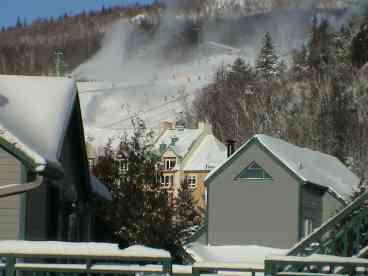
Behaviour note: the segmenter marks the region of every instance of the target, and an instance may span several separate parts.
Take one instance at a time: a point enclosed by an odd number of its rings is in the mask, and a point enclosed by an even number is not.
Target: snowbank
[[[214,262],[237,263],[260,265],[263,265],[265,260],[266,256],[271,255],[285,255],[288,250],[284,249],[280,249],[260,246],[255,245],[239,246],[208,246],[194,243],[187,245],[186,249],[188,253],[192,255],[196,262]]]

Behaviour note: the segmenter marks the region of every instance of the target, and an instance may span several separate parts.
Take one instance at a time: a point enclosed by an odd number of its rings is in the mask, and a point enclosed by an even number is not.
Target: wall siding
[[[0,240],[11,239],[19,239],[19,223],[20,201],[20,195],[15,195],[17,196],[13,196],[2,198],[0,198]],[[0,186],[12,184],[20,183],[21,177],[21,166],[19,162],[12,156],[0,148]]]
[[[249,245],[254,244],[279,248],[289,248],[298,240],[299,230],[299,182],[292,176],[277,162],[257,144],[253,144],[233,161],[230,165],[209,183],[208,228],[208,243],[215,245]],[[253,161],[255,161],[270,174],[273,180],[233,180],[237,175]]]
[[[340,201],[339,201],[332,195],[328,192],[326,192],[323,197],[322,202],[322,220],[324,221],[326,220],[337,213],[337,211],[341,210],[344,206]]]
[[[302,221],[307,218],[312,220],[313,229],[314,229],[321,225],[322,221],[322,199],[324,192],[316,189],[308,185],[304,185],[302,189],[302,200],[303,216]]]

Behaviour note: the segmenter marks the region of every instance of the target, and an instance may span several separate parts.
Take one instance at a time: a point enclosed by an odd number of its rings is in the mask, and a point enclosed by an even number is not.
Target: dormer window
[[[176,164],[176,160],[174,159],[166,159],[165,162],[165,170],[173,170]]]
[[[250,165],[243,170],[236,178],[237,179],[272,179],[270,175],[260,166],[255,162],[253,161]]]

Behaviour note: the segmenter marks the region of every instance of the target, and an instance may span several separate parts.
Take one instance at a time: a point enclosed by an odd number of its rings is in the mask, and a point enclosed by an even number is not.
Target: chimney
[[[183,131],[185,128],[185,122],[182,120],[180,120],[176,122],[175,126],[176,130],[181,131]]]
[[[228,158],[234,153],[235,149],[235,141],[233,140],[228,140],[226,141],[227,149],[227,156]]]

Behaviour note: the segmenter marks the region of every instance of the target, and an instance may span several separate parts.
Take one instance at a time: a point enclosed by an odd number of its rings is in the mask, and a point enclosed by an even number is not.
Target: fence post
[[[5,258],[7,259],[6,263],[5,274],[7,276],[15,276],[15,269],[14,267],[15,263],[15,259],[16,258],[8,256],[10,257]]]
[[[196,268],[193,266],[192,269],[192,276],[200,276],[200,271]]]
[[[265,263],[264,269],[265,267],[264,271],[265,269],[265,276],[273,276],[273,265],[271,261],[269,260],[265,260],[264,264]]]
[[[172,263],[171,259],[169,259],[164,261],[163,262],[163,272],[171,276],[172,274]]]

